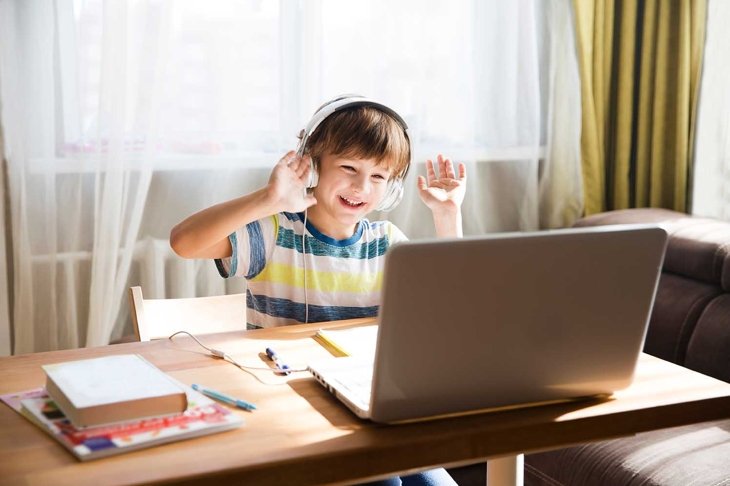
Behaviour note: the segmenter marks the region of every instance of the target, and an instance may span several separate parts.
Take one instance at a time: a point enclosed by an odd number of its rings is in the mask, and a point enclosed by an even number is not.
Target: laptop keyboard
[[[373,369],[372,364],[362,364],[345,370],[341,373],[337,374],[336,379],[341,387],[347,390],[348,394],[352,395],[352,398],[359,402],[369,406],[372,387],[372,383]]]
[[[346,357],[329,359],[310,365],[309,369],[313,376],[327,389],[334,394],[361,418],[369,418],[372,382],[374,365],[371,359]]]
[[[372,387],[372,375],[373,371],[372,367],[364,367],[351,370],[351,374],[344,376],[341,382],[345,388],[349,390],[364,402],[369,404]]]

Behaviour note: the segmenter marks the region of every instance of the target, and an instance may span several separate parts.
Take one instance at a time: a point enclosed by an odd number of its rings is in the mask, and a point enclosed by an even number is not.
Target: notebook
[[[388,252],[385,265],[375,353],[370,356],[333,358],[309,364],[312,375],[360,417],[379,422],[397,422],[607,395],[630,385],[643,344],[665,251],[667,235],[661,227],[641,225],[620,225],[523,233],[509,233],[463,239],[414,241],[394,245]]]
[[[188,387],[178,382],[179,386],[184,389],[187,396],[187,410],[178,414],[147,418],[121,423],[82,428],[76,428],[42,388],[1,395],[0,400],[25,417],[61,444],[79,460],[85,461],[109,456],[166,443],[219,432],[239,427],[245,422],[239,415]]]

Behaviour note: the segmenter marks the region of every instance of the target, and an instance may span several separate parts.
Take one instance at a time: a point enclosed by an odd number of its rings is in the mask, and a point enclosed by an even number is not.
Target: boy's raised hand
[[[294,151],[290,151],[278,161],[273,170],[268,183],[267,189],[270,200],[276,207],[277,211],[300,212],[317,203],[313,195],[307,193],[306,188],[311,164],[309,156],[298,157]]]
[[[439,154],[437,157],[438,175],[433,160],[426,160],[427,177],[419,176],[418,181],[419,194],[423,202],[435,213],[454,211],[459,210],[464,198],[466,186],[466,169],[464,164],[460,163],[458,167],[459,174],[456,178],[452,161]]]

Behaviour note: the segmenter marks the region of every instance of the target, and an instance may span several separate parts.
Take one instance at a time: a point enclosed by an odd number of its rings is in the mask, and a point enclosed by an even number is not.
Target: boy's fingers
[[[296,173],[298,177],[302,177],[307,174],[309,170],[311,165],[309,156],[305,156],[297,160],[297,165],[293,166]]]
[[[458,169],[459,171],[459,178],[463,180],[464,179],[466,179],[466,168],[464,163],[459,163]]]
[[[455,178],[455,174],[453,164],[451,160],[447,158],[446,160],[445,158],[446,177],[451,179]]]
[[[426,190],[428,186],[427,187],[427,182],[425,178],[422,176],[418,176],[417,181],[417,185],[420,191],[421,190]]]
[[[288,152],[280,159],[279,164],[289,165],[294,159],[296,152],[292,150]]]
[[[426,162],[427,178],[428,185],[429,184],[434,180],[436,179],[436,176],[434,168],[434,164],[432,160],[428,159]]]
[[[446,163],[442,155],[440,154],[438,155],[438,159],[439,171],[440,177],[445,177],[446,175]]]

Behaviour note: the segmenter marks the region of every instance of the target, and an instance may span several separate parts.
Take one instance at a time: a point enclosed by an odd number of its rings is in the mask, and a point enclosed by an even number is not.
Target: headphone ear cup
[[[396,179],[389,182],[386,193],[381,202],[376,209],[379,211],[388,212],[394,209],[399,204],[403,197],[404,193],[403,183],[402,179]]]
[[[309,176],[308,181],[306,187],[308,188],[312,188],[318,185],[318,171],[314,163],[313,159],[310,158],[310,165]]]

